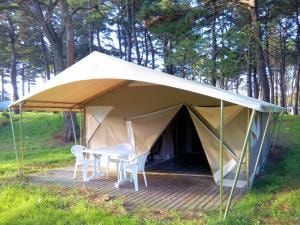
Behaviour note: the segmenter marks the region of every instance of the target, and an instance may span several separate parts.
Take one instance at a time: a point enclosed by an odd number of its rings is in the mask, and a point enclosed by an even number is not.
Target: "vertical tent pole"
[[[82,117],[83,111],[81,108],[80,113],[80,140],[79,141],[80,145],[82,145],[82,141],[83,133],[82,128],[83,130],[83,118]]]
[[[83,111],[83,116],[82,125],[83,123],[82,128],[82,143],[87,146],[86,139],[86,108],[84,104]]]
[[[244,158],[247,147],[248,142],[251,131],[251,129],[254,119],[256,111],[256,110],[253,109],[252,112],[249,123],[247,130],[246,136],[244,141],[241,155],[240,159],[235,176],[232,188],[230,193],[228,202],[225,210],[223,219],[225,220],[232,201],[233,193],[235,189],[240,172],[242,163]]]
[[[75,144],[77,145],[77,140],[75,128],[74,123],[72,111],[71,109],[70,112],[69,112],[71,116],[71,120],[73,133],[74,137]]]
[[[268,128],[271,115],[271,112],[269,112],[266,124],[264,130],[264,131],[260,145],[259,151],[258,154],[255,165],[253,173],[253,177],[252,175],[250,183],[250,188],[251,188],[254,176],[255,176],[258,163],[260,157],[262,152],[262,150],[264,143]]]
[[[20,123],[20,125],[19,130],[20,128],[19,135],[19,144],[20,160],[20,166],[19,170],[20,172],[20,176],[23,176],[23,161],[24,157],[23,148],[23,131],[22,124],[23,126],[22,110],[22,103],[20,103],[19,106]]]
[[[223,176],[224,172],[223,165],[223,156],[224,148],[223,144],[224,140],[224,102],[225,101],[221,100],[220,105],[220,150],[219,148],[220,159],[219,163],[220,169],[220,208],[219,217],[221,221],[223,217]]]
[[[18,171],[20,175],[20,164],[19,159],[17,146],[16,141],[14,129],[14,127],[12,115],[12,110],[10,106],[9,108],[10,122],[12,131],[12,135],[13,139],[14,148],[16,156],[17,166],[18,164]]]

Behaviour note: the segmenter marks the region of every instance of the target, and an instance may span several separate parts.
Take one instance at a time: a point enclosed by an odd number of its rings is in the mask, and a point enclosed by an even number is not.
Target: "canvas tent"
[[[124,142],[130,142],[135,146],[137,153],[149,151],[170,122],[182,107],[186,107],[201,142],[216,184],[222,178],[225,185],[232,186],[236,171],[240,170],[236,185],[243,187],[248,185],[252,182],[254,175],[264,163],[268,150],[267,127],[271,113],[285,112],[285,109],[266,102],[261,101],[207,85],[180,78],[147,68],[96,52],[93,52],[46,83],[43,87],[15,102],[10,106],[42,111],[82,111],[85,116],[85,142],[89,147],[112,146]],[[224,143],[223,173],[220,166],[220,143]],[[224,123],[219,119],[222,111]],[[246,140],[247,148],[243,148]],[[247,156],[242,160],[244,154]],[[250,139],[245,139],[248,135]]]

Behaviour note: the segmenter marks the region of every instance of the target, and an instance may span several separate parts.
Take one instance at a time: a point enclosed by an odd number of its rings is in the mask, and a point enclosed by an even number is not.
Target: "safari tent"
[[[193,128],[215,182],[230,186],[249,187],[253,180],[254,176],[264,164],[267,157],[269,146],[269,131],[268,126],[272,113],[284,113],[285,109],[272,104],[207,85],[199,83],[140,66],[97,52],[93,52],[46,83],[43,87],[15,102],[10,106],[35,111],[63,111],[82,112],[85,118],[83,143],[92,148],[100,146],[113,146],[119,143],[128,142],[135,146],[137,153],[153,150],[162,157],[169,159],[176,156],[176,148],[173,135],[168,135],[172,130],[171,124],[177,118],[179,113],[184,114],[182,124],[179,128],[181,136],[189,137]],[[191,151],[189,141],[184,141],[181,147]],[[157,146],[159,138],[163,139],[161,145]]]

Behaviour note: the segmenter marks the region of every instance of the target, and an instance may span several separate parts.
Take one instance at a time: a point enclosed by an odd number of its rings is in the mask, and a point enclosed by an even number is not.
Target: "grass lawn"
[[[17,176],[17,168],[14,149],[11,139],[11,129],[8,125],[0,128],[0,224],[112,224],[225,224],[299,224],[300,214],[300,117],[285,116],[280,130],[279,143],[282,147],[281,153],[271,154],[272,159],[265,171],[255,183],[251,191],[230,212],[226,221],[222,222],[218,221],[218,212],[169,212],[158,210],[151,210],[141,206],[133,211],[127,210],[120,199],[109,201],[94,198],[92,193],[87,190],[70,189],[58,187],[33,186],[27,181],[26,174],[45,170],[55,167],[64,166],[73,162],[73,158],[70,152],[70,144],[64,143],[61,139],[59,134],[62,129],[63,118],[60,114],[42,113],[25,113],[24,117],[25,177],[21,178]],[[5,116],[0,115],[0,125],[5,123]],[[17,119],[14,126],[18,131],[18,124]]]

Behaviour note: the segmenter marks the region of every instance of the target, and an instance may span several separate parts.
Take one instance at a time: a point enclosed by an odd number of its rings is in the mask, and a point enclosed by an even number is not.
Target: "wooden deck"
[[[117,189],[113,186],[117,179],[115,173],[111,172],[108,177],[101,177],[87,182],[83,182],[78,171],[78,178],[72,180],[73,171],[73,167],[60,168],[62,169],[51,170],[45,173],[36,174],[31,176],[31,183],[38,185],[58,185],[75,188],[86,188],[95,193],[95,194],[106,195],[110,198],[115,198],[122,197],[126,203],[136,206],[141,204],[150,208],[172,210],[207,210],[216,209],[219,205],[219,187],[214,182],[212,176],[202,175],[186,175],[162,173],[147,173],[148,187],[145,187],[142,176],[139,176],[139,185],[140,191],[136,192],[135,193],[133,184],[128,182]],[[242,197],[245,190],[243,189],[236,189],[232,202],[232,206]],[[227,202],[230,190],[229,188],[224,188],[224,194],[225,198],[223,203]]]

